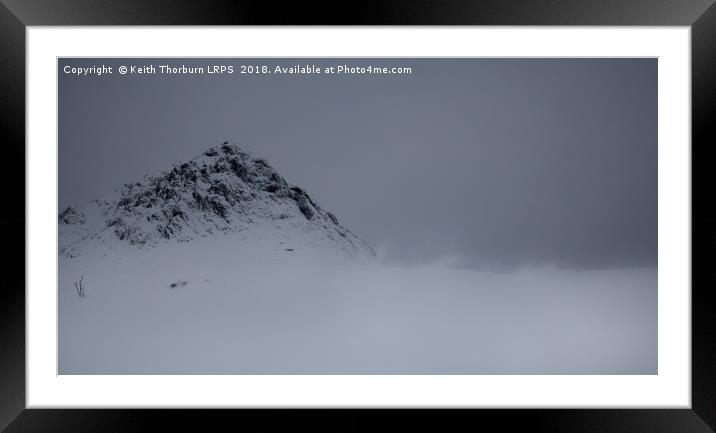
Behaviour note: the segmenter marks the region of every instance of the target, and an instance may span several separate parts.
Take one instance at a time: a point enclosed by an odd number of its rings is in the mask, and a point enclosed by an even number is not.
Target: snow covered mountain
[[[68,207],[59,214],[59,255],[70,258],[79,256],[89,249],[93,255],[102,249],[112,249],[120,246],[149,247],[169,242],[186,242],[224,233],[243,233],[245,238],[269,240],[291,252],[297,246],[312,246],[338,250],[350,256],[370,257],[375,255],[371,247],[343,226],[333,214],[321,208],[305,190],[289,183],[264,159],[254,157],[236,145],[225,142],[217,147],[211,147],[201,155],[185,163],[178,164],[156,176],[145,176],[141,182],[127,184],[105,197],[77,207]]]

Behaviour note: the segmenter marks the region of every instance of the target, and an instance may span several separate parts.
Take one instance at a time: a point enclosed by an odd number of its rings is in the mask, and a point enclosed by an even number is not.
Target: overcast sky
[[[140,61],[91,59],[60,59],[59,66],[59,199],[61,208],[95,199],[123,184],[197,156],[208,147],[229,140],[270,161],[289,182],[305,187],[315,200],[389,259],[417,262],[451,259],[470,267],[552,264],[580,268],[623,267],[657,264],[657,60],[651,59],[410,59],[190,60],[144,59]],[[267,75],[110,75],[80,77],[62,72],[64,66],[152,64],[187,65],[290,65],[297,64],[410,66],[411,75],[349,75],[292,76]]]

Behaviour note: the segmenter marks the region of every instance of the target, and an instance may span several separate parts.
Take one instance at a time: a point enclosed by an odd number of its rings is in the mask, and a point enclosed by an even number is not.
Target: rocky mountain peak
[[[173,240],[184,242],[222,232],[239,232],[262,226],[264,236],[334,247],[350,254],[374,255],[372,249],[342,225],[334,215],[323,209],[303,188],[289,183],[263,158],[256,158],[235,144],[226,142],[208,149],[199,156],[187,162],[177,164],[155,176],[146,176],[139,182],[126,184],[110,195],[82,206],[65,208],[59,215],[60,233],[60,254],[71,256],[78,254],[85,244],[94,241],[109,245],[115,240],[142,247]]]

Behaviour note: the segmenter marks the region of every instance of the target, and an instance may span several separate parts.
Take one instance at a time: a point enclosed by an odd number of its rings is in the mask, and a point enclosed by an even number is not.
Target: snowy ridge
[[[172,241],[185,242],[222,233],[244,233],[244,238],[265,239],[287,246],[299,245],[336,249],[350,256],[371,257],[375,255],[371,247],[339,223],[334,215],[320,207],[303,188],[288,183],[265,159],[255,158],[237,146],[226,142],[217,147],[211,147],[201,155],[185,163],[178,164],[156,176],[146,176],[139,182],[128,184],[101,199],[92,201],[82,206],[68,207],[59,214],[59,255],[66,257],[76,257],[91,249],[93,255],[99,249],[110,249],[121,246],[149,247]]]

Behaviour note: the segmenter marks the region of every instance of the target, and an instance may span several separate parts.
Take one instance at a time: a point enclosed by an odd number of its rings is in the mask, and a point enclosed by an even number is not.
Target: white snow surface
[[[80,258],[60,257],[59,306],[59,374],[656,374],[657,363],[656,268],[581,272],[550,269],[528,269],[504,274],[433,267],[390,267],[369,258],[349,258],[326,247],[285,244],[292,252],[270,240],[240,239],[241,232],[220,237],[199,239],[191,243],[164,244],[152,249],[133,249],[131,255],[117,250],[104,256],[87,255]],[[72,286],[83,275],[87,296],[79,297]]]

